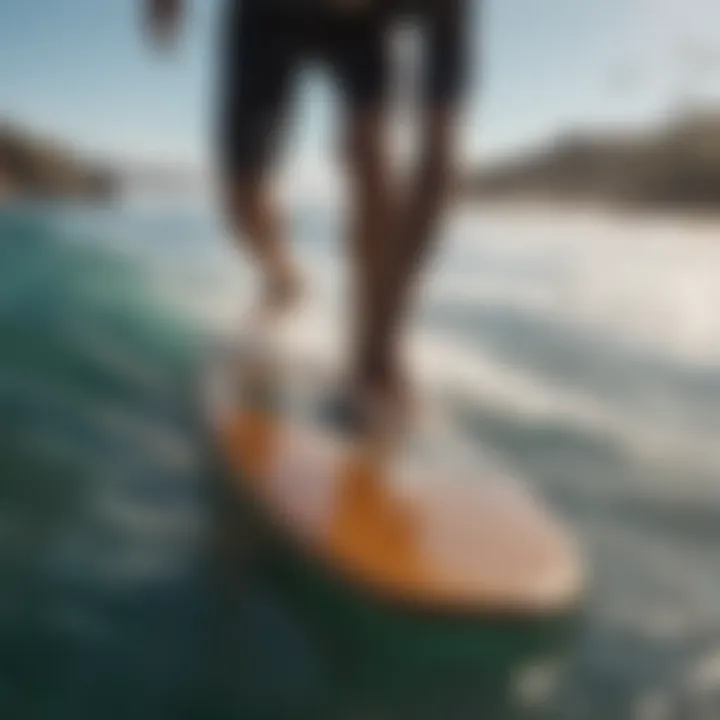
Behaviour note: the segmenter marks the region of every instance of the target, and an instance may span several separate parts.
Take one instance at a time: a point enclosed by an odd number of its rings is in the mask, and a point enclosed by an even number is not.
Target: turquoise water
[[[108,211],[50,207],[0,210],[0,707],[5,718],[316,717],[326,709],[333,685],[332,662],[275,588],[257,579],[247,580],[233,602],[220,602],[216,586],[218,552],[214,540],[218,483],[203,441],[196,386],[209,340],[237,328],[253,286],[248,272],[209,213],[197,208],[139,207]],[[551,696],[534,709],[532,682],[516,684],[511,700],[525,703],[519,718],[717,717],[720,712],[720,445],[720,326],[717,319],[719,253],[706,230],[658,220],[527,216],[501,209],[459,213],[427,285],[413,338],[415,369],[424,386],[446,400],[468,437],[539,488],[578,531],[595,575],[585,632]],[[342,344],[342,248],[333,242],[338,220],[316,208],[297,208],[292,219],[298,246],[315,298],[297,320],[296,341],[316,353],[332,356]],[[485,690],[463,713],[447,704],[434,710],[434,717],[483,717],[500,713]],[[332,698],[340,716],[353,717],[352,698]]]

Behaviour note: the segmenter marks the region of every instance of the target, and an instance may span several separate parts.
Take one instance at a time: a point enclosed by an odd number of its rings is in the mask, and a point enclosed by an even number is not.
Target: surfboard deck
[[[337,431],[321,412],[335,387],[327,374],[291,364],[282,371],[239,354],[214,366],[210,408],[217,445],[228,466],[235,491],[249,503],[267,531],[353,593],[405,613],[462,618],[498,616],[522,619],[559,616],[577,607],[585,590],[579,550],[569,533],[533,492],[466,446],[459,447],[433,423],[421,424],[402,438],[387,442],[350,436]]]

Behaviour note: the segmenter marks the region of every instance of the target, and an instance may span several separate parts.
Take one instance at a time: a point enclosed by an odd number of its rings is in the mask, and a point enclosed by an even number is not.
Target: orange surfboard
[[[438,612],[451,615],[497,614],[522,618],[552,616],[573,610],[582,598],[584,584],[580,555],[571,535],[530,489],[487,463],[480,452],[464,447],[462,452],[438,431],[417,429],[402,440],[386,443],[341,435],[317,411],[332,386],[296,366],[278,374],[237,360],[214,370],[210,407],[216,437],[238,491],[251,499],[268,528],[317,561],[353,590],[413,611]]]

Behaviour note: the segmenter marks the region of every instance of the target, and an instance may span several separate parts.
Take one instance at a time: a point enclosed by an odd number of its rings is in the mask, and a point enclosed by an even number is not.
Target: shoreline
[[[578,202],[553,199],[523,198],[486,198],[482,199],[472,198],[461,198],[456,201],[456,207],[466,210],[479,209],[510,211],[516,213],[520,212],[527,216],[559,218],[563,217],[572,218],[608,218],[682,224],[701,230],[716,230],[720,233],[720,209],[696,211],[686,208],[663,206],[632,206],[609,202]]]

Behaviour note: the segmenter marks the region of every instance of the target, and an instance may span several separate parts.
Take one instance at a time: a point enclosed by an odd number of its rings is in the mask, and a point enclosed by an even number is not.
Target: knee
[[[455,171],[455,143],[456,133],[453,121],[452,115],[444,111],[437,111],[431,118],[424,142],[420,169],[421,175],[419,183],[430,190],[440,192],[452,184]]]
[[[344,163],[352,184],[360,188],[375,189],[381,187],[387,168],[386,148],[384,137],[378,124],[374,122],[365,122],[357,125],[348,135],[344,150]]]
[[[267,191],[265,185],[258,176],[234,181],[226,184],[223,191],[223,209],[226,216],[234,223],[239,224],[243,230],[255,224],[255,220],[264,210],[268,205]]]

